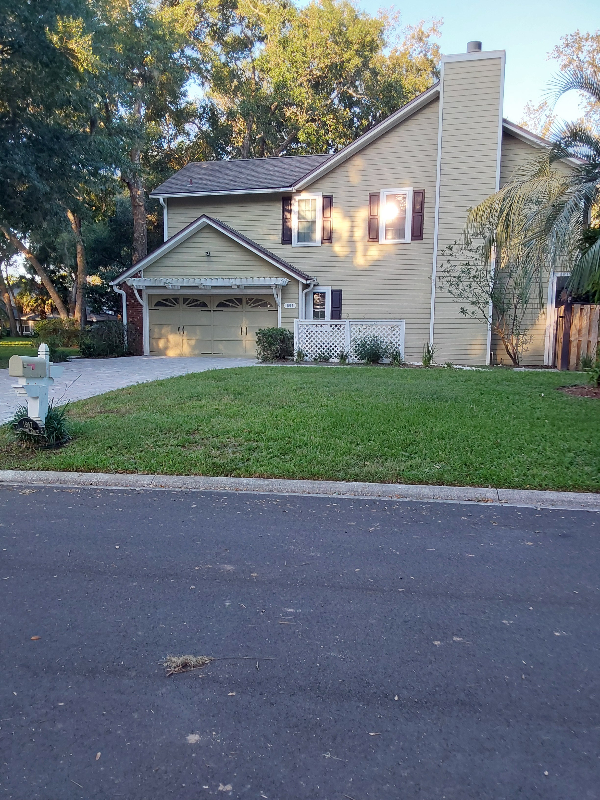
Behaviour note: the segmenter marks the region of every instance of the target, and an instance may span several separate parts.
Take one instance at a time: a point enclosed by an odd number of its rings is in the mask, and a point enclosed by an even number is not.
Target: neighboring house
[[[295,320],[335,321],[342,320],[405,321],[404,355],[408,361],[420,360],[425,342],[435,345],[437,362],[487,364],[496,346],[486,325],[460,315],[460,304],[446,293],[438,278],[442,249],[460,237],[469,210],[510,180],[513,171],[546,145],[545,141],[502,118],[505,51],[483,52],[477,42],[469,44],[467,53],[443,57],[440,81],[341,151],[327,155],[190,163],[151,193],[163,203],[165,244],[117,278],[113,285],[123,296],[127,318],[143,327],[144,352],[168,355],[254,355],[256,330],[278,324],[293,330]],[[536,313],[532,341],[524,360],[528,363],[552,363],[554,275],[550,276],[549,305]],[[336,326],[315,322],[321,337]]]

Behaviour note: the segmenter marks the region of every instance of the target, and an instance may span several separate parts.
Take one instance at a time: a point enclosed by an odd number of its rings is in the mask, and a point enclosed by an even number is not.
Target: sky
[[[466,52],[466,43],[471,40],[482,41],[484,50],[506,50],[506,63],[504,116],[517,123],[521,121],[523,108],[528,101],[539,103],[544,97],[549,82],[557,71],[557,63],[548,59],[548,54],[564,35],[578,29],[582,32],[593,32],[600,29],[600,0],[506,0],[502,2],[487,0],[460,2],[449,0],[421,0],[413,4],[395,4],[395,9],[401,12],[403,25],[416,24],[421,20],[444,19],[440,44],[442,53],[447,54]],[[559,101],[555,111],[566,120],[578,117],[578,100],[574,92]],[[374,15],[379,8],[392,6],[383,0],[358,0],[358,6]]]

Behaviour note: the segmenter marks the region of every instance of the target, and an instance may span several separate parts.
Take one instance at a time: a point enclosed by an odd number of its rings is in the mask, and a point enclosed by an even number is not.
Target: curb
[[[470,503],[478,503],[550,509],[600,511],[600,494],[586,493],[499,489],[489,488],[391,484],[250,478],[129,474],[85,473],[49,471],[0,470],[0,485],[30,485],[145,490],[232,492],[333,497],[363,499],[386,499],[403,501]]]

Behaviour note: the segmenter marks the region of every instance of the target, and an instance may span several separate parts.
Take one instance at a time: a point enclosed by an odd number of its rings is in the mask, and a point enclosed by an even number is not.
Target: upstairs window
[[[333,231],[333,196],[319,193],[303,193],[299,195],[282,197],[282,228],[281,243],[296,246],[319,246],[326,243],[332,243]]]
[[[320,246],[322,233],[322,193],[304,194],[292,196],[292,246]]]
[[[379,243],[411,242],[412,189],[393,189],[380,191]]]

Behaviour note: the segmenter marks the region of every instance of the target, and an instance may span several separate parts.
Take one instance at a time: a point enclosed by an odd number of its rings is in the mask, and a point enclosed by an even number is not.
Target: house
[[[504,51],[482,51],[480,42],[470,42],[466,53],[443,56],[440,81],[336,154],[190,163],[152,192],[164,206],[164,244],[124,273],[113,284],[123,297],[125,315],[142,326],[144,354],[253,356],[257,329],[282,325],[309,340],[339,345],[352,322],[364,332],[397,331],[407,361],[420,360],[425,342],[436,347],[436,361],[469,364],[489,363],[498,347],[485,323],[465,318],[438,278],[443,249],[460,237],[469,209],[497,190],[547,142],[503,118]],[[555,284],[560,275],[550,275],[547,306],[536,310],[527,363],[552,363]]]

